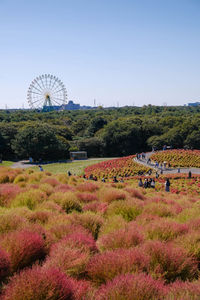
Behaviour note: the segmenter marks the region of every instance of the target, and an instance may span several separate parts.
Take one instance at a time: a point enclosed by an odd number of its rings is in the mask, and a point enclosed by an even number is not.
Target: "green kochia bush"
[[[35,189],[31,189],[31,190],[18,194],[12,202],[11,205],[12,207],[25,206],[32,210],[40,203],[44,202],[47,198],[46,193],[43,192],[39,190]]]
[[[70,213],[74,210],[80,212],[82,211],[82,207],[77,198],[75,194],[76,193],[70,192],[61,193],[63,192],[58,192],[53,194],[52,194],[49,199],[50,201],[54,201],[55,203],[59,204],[66,213]]]
[[[130,221],[135,220],[135,219],[142,211],[142,206],[138,203],[137,203],[135,199],[130,199],[125,201],[121,200],[112,202],[108,208],[106,213],[108,216],[113,215],[121,215],[126,221]]]

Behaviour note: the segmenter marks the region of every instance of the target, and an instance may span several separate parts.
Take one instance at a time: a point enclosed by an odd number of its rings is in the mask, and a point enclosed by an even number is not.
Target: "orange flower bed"
[[[134,159],[135,155],[131,155],[131,156],[124,157],[116,159],[114,159],[102,162],[89,166],[85,168],[85,175],[88,176],[92,174],[98,178],[111,178],[114,176],[118,176],[122,177],[138,175],[139,172],[146,173],[151,169],[135,162]]]
[[[151,160],[156,161],[159,163],[163,163],[165,161],[171,164],[171,167],[193,167],[200,168],[200,150],[185,150],[181,149],[179,150],[168,150],[155,153],[151,156]]]

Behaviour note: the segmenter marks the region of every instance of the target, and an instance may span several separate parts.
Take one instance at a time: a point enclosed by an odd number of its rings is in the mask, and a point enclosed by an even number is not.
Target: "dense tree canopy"
[[[75,150],[83,150],[88,151],[88,155],[92,157],[99,156],[121,156],[149,150],[153,147],[160,149],[165,144],[177,148],[187,147],[200,149],[200,107],[165,107],[148,105],[141,107],[128,107],[108,109],[83,110],[71,111],[53,111],[49,112],[27,111],[11,111],[5,110],[0,111],[0,154],[5,159],[33,156],[37,158],[43,156],[43,159],[57,159],[62,157],[66,157],[70,149]]]

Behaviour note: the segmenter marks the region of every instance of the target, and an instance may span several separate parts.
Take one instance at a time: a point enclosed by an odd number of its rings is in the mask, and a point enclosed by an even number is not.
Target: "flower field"
[[[200,168],[200,150],[185,150],[182,149],[178,150],[167,150],[155,153],[151,156],[151,158],[153,161],[157,161],[158,163],[162,163],[165,161],[171,164],[171,167],[193,167]]]
[[[132,176],[137,175],[139,171],[145,173],[146,173],[151,169],[135,162],[134,159],[135,155],[131,155],[131,156],[124,157],[116,159],[109,160],[92,165],[85,168],[85,173],[88,178],[90,174],[92,174],[98,178],[111,178],[114,176],[121,176],[119,177]]]
[[[156,182],[156,188],[138,188],[138,177],[129,178],[123,183],[96,182],[77,177],[60,174],[53,175],[48,172],[38,172],[30,170],[11,169],[0,167],[0,300],[7,300],[101,300],[181,300],[200,299],[200,206],[199,202],[200,186],[200,176],[196,176],[189,179],[183,174],[170,175],[170,194],[164,191],[164,177],[160,177]]]

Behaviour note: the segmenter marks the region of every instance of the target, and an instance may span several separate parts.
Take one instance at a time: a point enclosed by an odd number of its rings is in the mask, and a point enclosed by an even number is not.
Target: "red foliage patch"
[[[54,299],[60,299],[58,300],[64,299],[73,300],[74,285],[70,278],[66,277],[63,273],[56,269],[46,269],[36,266],[31,269],[27,269],[23,271],[19,274],[14,275],[11,279],[9,283],[5,288],[3,298],[3,300],[20,300],[31,299],[36,300],[41,299],[45,300]]]
[[[7,253],[1,249],[0,250],[0,284],[2,280],[9,274],[10,270],[10,262],[9,257]]]
[[[107,284],[100,287],[95,296],[95,300],[109,300],[107,299],[118,300],[122,299],[131,300],[136,299],[140,300],[144,299],[153,300],[163,300],[166,293],[166,289],[161,281],[155,280],[150,276],[142,273],[138,274],[131,275],[133,274],[120,275],[115,278],[107,283]]]
[[[25,230],[21,230],[23,231],[15,232],[11,232],[6,235],[0,242],[2,247],[9,255],[11,263],[11,271],[14,272],[19,270],[23,268],[24,267],[29,266],[37,260],[42,259],[44,258],[45,254],[45,248],[44,241],[42,238],[42,236],[37,233]]]

